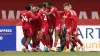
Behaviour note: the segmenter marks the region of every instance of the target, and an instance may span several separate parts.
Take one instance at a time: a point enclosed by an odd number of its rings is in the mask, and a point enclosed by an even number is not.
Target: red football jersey
[[[46,10],[41,9],[39,12],[40,17],[42,22],[42,24],[46,24],[47,22],[47,15],[43,12]]]
[[[56,22],[60,19],[60,15],[57,9],[57,8],[52,6],[51,8],[46,10],[48,12],[52,12],[52,14],[48,16],[48,23],[50,28],[53,28],[51,27],[55,28],[56,24]]]
[[[50,10],[50,12],[52,12],[54,13],[49,16],[49,17],[57,20],[58,19],[60,18],[60,15],[57,9],[57,8],[52,6]]]
[[[34,20],[31,21],[33,31],[36,30],[40,30],[41,25],[41,21],[39,17],[38,19]],[[38,16],[38,12],[32,14],[36,15],[34,16]]]
[[[23,22],[22,27],[23,29],[27,29],[31,28],[31,23],[29,22],[33,19],[38,19],[39,17],[34,15],[32,12],[28,12],[27,10],[23,10],[20,15],[21,20],[22,18],[22,24]]]
[[[71,10],[69,11],[65,11],[65,16],[68,18],[65,18],[65,22],[68,24],[70,24],[74,22],[77,22],[78,18],[75,11]]]

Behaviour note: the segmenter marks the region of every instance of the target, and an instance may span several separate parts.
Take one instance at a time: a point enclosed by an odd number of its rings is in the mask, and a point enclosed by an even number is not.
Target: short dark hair
[[[46,7],[46,3],[42,3],[42,6],[45,7]]]
[[[31,9],[31,7],[29,5],[24,8],[28,11],[32,10]]]
[[[47,4],[51,6],[53,4],[50,2],[46,2]]]
[[[36,5],[32,4],[30,4],[28,5],[34,7]]]
[[[63,6],[70,6],[72,4],[68,3],[64,3]]]
[[[42,4],[38,4],[40,5],[37,5],[37,7],[42,8]]]

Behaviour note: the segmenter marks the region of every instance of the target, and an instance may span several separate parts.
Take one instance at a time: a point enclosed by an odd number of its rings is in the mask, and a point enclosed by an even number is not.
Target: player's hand
[[[63,16],[63,18],[67,18],[67,16]]]
[[[45,11],[43,12],[47,15],[49,14]]]

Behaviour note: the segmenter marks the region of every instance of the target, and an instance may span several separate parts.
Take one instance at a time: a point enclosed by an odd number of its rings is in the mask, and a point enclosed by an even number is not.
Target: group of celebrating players
[[[28,46],[28,45],[32,39],[32,50],[30,51],[35,52],[50,51],[55,51],[53,52],[60,51],[68,52],[71,51],[75,51],[74,49],[76,46],[76,51],[78,51],[83,45],[80,39],[78,39],[77,25],[78,19],[78,18],[75,11],[71,9],[73,8],[72,7],[71,4],[67,3],[65,3],[63,4],[64,8],[64,11],[58,11],[56,7],[53,6],[51,2],[45,2],[36,6],[32,4],[30,4],[24,8],[26,9],[22,11],[21,12],[20,17],[22,20],[22,26],[24,37],[24,48],[22,49],[24,52],[28,52],[29,51]],[[61,42],[60,49],[57,48],[57,47],[58,39],[60,39],[60,44]],[[39,47],[40,42],[41,41],[44,46],[43,50],[41,50],[40,45]],[[53,33],[55,37],[55,39],[53,43],[53,41]],[[71,45],[71,49],[69,48],[69,44],[72,43]],[[77,43],[77,41],[80,45],[79,47]],[[52,44],[54,43],[54,45]]]

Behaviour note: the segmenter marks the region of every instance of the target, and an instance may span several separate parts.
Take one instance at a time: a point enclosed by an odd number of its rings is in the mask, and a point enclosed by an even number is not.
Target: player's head
[[[52,4],[51,2],[46,2],[46,6],[47,8],[51,8]]]
[[[38,11],[36,6],[33,6],[32,8],[32,12],[37,12]]]
[[[31,8],[31,10],[29,11],[33,12],[33,8],[36,6],[34,4],[29,4],[29,5]]]
[[[42,4],[38,4],[40,5],[37,5],[37,10],[40,11],[38,10],[42,9]]]
[[[31,6],[31,10],[32,12],[32,8],[36,5],[32,4],[29,4],[30,8]]]
[[[29,5],[25,7],[25,10],[30,11],[31,9],[31,7]]]
[[[71,7],[72,9],[71,4],[67,3],[64,3],[63,7],[64,5],[64,10],[67,11],[71,9]]]
[[[46,5],[45,1],[42,5],[42,8],[45,9],[46,9]]]
[[[28,5],[32,8],[34,5],[35,4],[30,4]]]

